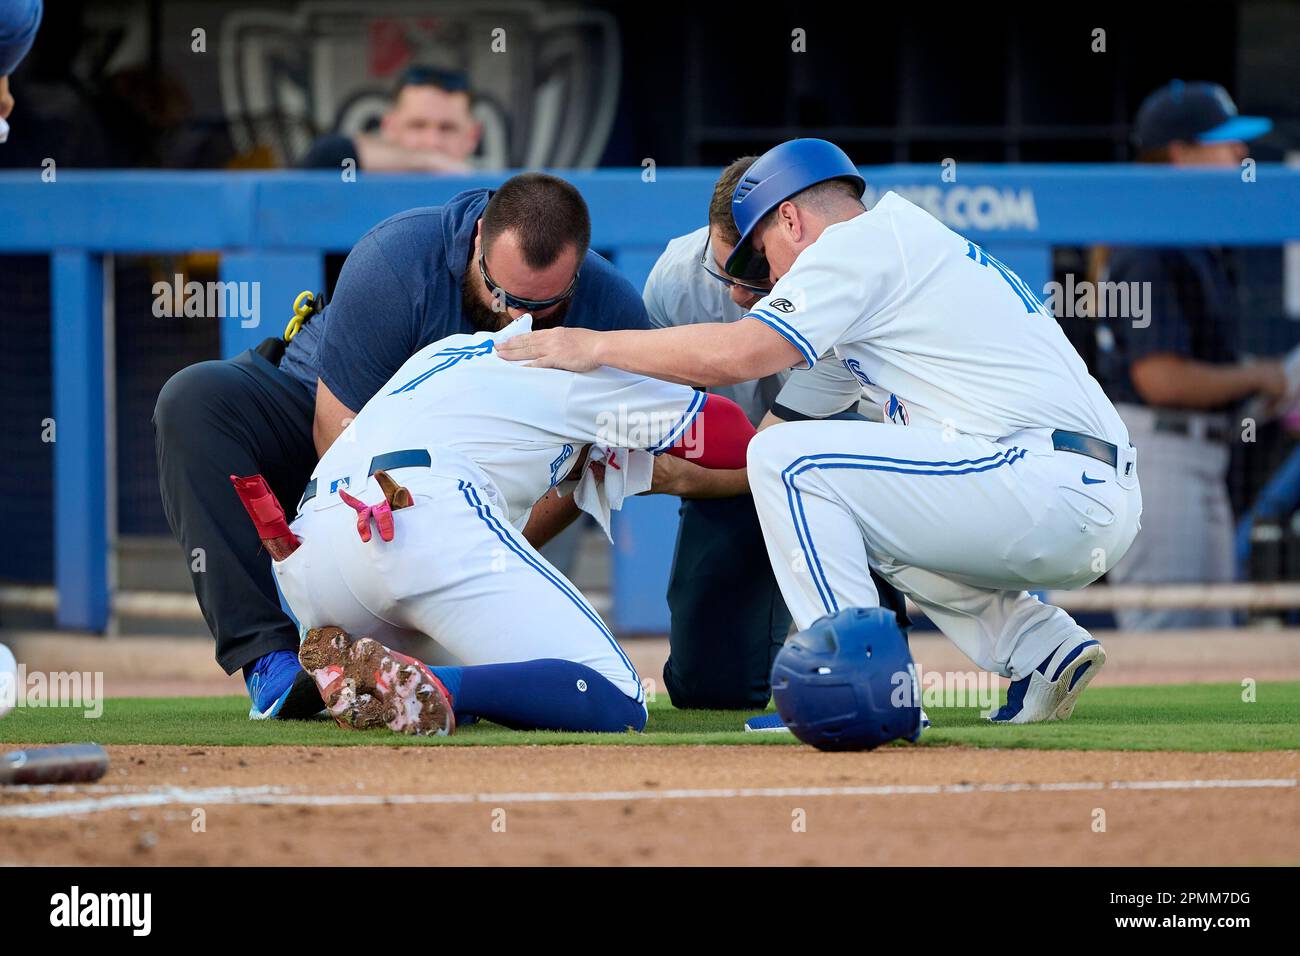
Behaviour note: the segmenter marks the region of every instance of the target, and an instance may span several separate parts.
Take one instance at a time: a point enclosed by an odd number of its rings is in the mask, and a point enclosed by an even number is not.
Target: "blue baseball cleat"
[[[778,713],[768,713],[746,719],[744,725],[746,731],[789,732],[789,728],[784,723]]]
[[[323,703],[313,680],[302,668],[295,653],[288,650],[279,650],[263,656],[245,670],[246,685],[251,702],[249,716],[251,720],[274,719],[305,719],[315,715],[323,710]]]
[[[1083,631],[1081,636],[1063,642],[1027,677],[1012,682],[1008,690],[1007,703],[988,718],[991,722],[1016,724],[1069,719],[1082,692],[1105,663],[1106,655],[1099,642]]]

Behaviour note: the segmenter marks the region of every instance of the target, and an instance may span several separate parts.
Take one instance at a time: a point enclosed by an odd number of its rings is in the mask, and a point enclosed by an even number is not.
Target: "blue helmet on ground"
[[[772,674],[772,692],[780,718],[798,739],[822,750],[840,751],[870,749],[900,738],[916,741],[921,729],[921,701],[913,659],[894,612],[881,608],[852,608],[821,618],[806,629],[790,637],[776,657]]]
[[[845,179],[856,184],[859,196],[865,191],[866,183],[848,156],[835,144],[822,139],[802,138],[788,141],[769,150],[756,160],[737,184],[732,197],[732,215],[740,237],[725,266],[726,272],[736,278],[746,279],[767,278],[767,263],[763,257],[755,254],[750,242],[754,230],[761,219],[787,199],[816,184],[834,179]]]

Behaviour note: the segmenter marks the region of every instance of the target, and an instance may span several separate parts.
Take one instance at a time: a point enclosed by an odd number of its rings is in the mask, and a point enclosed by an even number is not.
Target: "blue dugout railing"
[[[104,258],[112,253],[219,251],[222,281],[260,283],[260,315],[222,318],[222,352],[232,356],[282,329],[297,291],[323,286],[323,253],[347,249],[375,222],[408,207],[438,204],[464,188],[496,185],[505,174],[477,177],[363,176],[351,183],[329,172],[60,172],[51,182],[35,171],[0,173],[0,252],[47,253],[51,256],[55,455],[55,572],[59,626],[103,631],[110,613],[108,571],[110,542],[105,343],[112,316],[105,295]],[[873,193],[895,188],[998,256],[1037,290],[1049,281],[1052,245],[1093,243],[1270,245],[1300,238],[1300,171],[1267,164],[1243,171],[1181,170],[1141,166],[959,166],[948,174],[939,165],[863,168]],[[652,181],[643,169],[611,169],[564,174],[580,188],[592,209],[594,247],[605,252],[639,289],[667,240],[702,225],[716,170],[660,170]],[[668,617],[664,596],[676,529],[676,500],[652,496],[632,502],[616,519],[613,582],[614,625],[623,632],[666,630]]]

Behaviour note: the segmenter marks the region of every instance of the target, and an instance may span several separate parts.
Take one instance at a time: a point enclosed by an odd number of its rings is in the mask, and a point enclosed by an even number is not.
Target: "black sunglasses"
[[[728,288],[737,287],[761,296],[765,296],[771,292],[771,285],[761,285],[739,280],[731,276],[716,271],[711,260],[711,244],[710,237],[706,237],[700,260],[700,265],[707,273]]]
[[[488,272],[484,255],[480,253],[478,260],[480,272],[489,294],[498,299],[508,308],[532,312],[538,312],[562,303],[574,294],[581,271],[576,272],[570,284],[561,294],[547,299],[537,300],[518,297],[510,294],[494,282]]]

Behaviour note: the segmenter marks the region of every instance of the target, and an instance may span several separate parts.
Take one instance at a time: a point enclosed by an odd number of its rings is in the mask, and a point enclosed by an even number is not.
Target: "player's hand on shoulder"
[[[498,345],[497,352],[504,359],[511,361],[523,361],[532,366],[546,368],[558,368],[578,372],[585,372],[597,368],[600,364],[596,357],[596,347],[599,333],[588,329],[560,327],[517,335]]]

